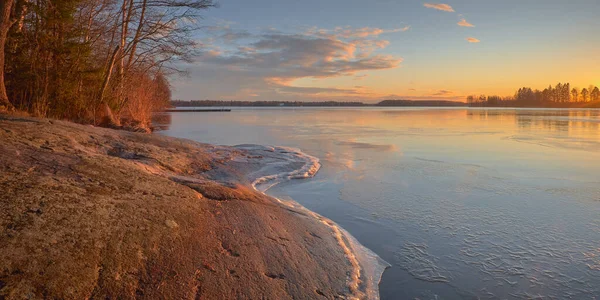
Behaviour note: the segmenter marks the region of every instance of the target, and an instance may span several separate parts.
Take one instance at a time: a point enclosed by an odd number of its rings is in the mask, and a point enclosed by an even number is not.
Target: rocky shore
[[[51,120],[0,115],[0,298],[121,299],[141,298],[154,299],[325,299],[354,297],[348,284],[353,266],[330,228],[303,212],[283,205],[252,188],[248,174],[259,171],[261,158],[242,149],[216,146],[156,135],[120,131]]]

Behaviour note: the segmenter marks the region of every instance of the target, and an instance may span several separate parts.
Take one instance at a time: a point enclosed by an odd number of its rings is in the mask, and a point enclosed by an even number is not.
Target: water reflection
[[[476,131],[484,128],[498,128],[509,129],[515,125],[517,130],[525,132],[531,131],[554,132],[569,132],[594,138],[598,138],[600,126],[600,110],[594,109],[495,109],[491,108],[451,109],[404,109],[400,108],[374,109],[367,108],[359,109],[274,109],[250,109],[253,113],[247,114],[248,110],[241,108],[235,109],[230,115],[205,113],[200,114],[186,113],[157,113],[153,115],[152,124],[159,130],[169,130],[172,124],[172,115],[177,114],[179,121],[191,122],[200,117],[212,120],[235,118],[237,122],[253,125],[262,124],[279,125],[284,128],[290,125],[308,123],[312,126],[330,130],[337,129],[330,125],[338,124],[347,127],[358,127],[362,130],[390,128],[396,129],[402,127],[418,133],[423,128],[434,128],[438,125],[442,125],[448,128],[469,126]],[[325,132],[321,131],[320,134],[335,134],[341,132],[337,131]],[[268,120],[261,116],[268,114]],[[327,124],[324,128],[323,123]]]
[[[381,285],[382,299],[533,298],[582,299],[600,296],[600,183],[597,174],[600,163],[600,110],[457,109],[386,108],[336,109],[312,108],[308,109],[241,109],[226,113],[174,113],[166,134],[204,142],[230,145],[250,143],[293,146],[320,158],[323,166],[315,179],[282,186],[278,197],[287,195],[342,225],[366,245],[394,266],[385,273]]]
[[[152,127],[154,131],[162,131],[167,130],[170,128],[172,120],[172,113],[168,112],[158,112],[160,113],[155,113],[152,115],[151,122]]]
[[[558,110],[554,109],[540,110],[504,110],[499,109],[489,110],[480,109],[476,110],[466,110],[467,119],[478,121],[492,119],[502,121],[515,121],[520,130],[532,130],[561,131],[568,132],[583,129],[590,131],[597,131],[600,126],[600,110]]]

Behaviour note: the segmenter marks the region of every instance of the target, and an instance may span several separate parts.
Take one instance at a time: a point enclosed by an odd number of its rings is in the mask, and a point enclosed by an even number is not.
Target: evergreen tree
[[[563,86],[562,92],[561,95],[563,99],[563,102],[570,102],[570,83],[565,83]]]
[[[587,89],[585,87],[581,92],[582,101],[585,102],[589,101],[588,100],[589,93]]]
[[[576,102],[578,102],[579,98],[579,92],[577,88],[573,88],[571,92],[572,99],[571,100],[571,101]]]
[[[591,101],[597,102],[595,101],[600,101],[600,89],[598,87],[594,87],[592,91],[591,90],[590,95]]]

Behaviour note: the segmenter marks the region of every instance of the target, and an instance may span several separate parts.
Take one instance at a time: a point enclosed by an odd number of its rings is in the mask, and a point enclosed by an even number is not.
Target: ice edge
[[[267,195],[284,205],[304,212],[330,228],[352,267],[352,271],[348,278],[347,283],[350,294],[350,299],[379,299],[379,283],[384,271],[391,266],[372,251],[361,244],[347,231],[331,220],[320,215],[306,208],[295,201],[284,201],[273,196]],[[319,159],[307,154],[296,148],[278,146],[270,147],[255,145],[238,145],[237,148],[252,151],[265,151],[291,156],[295,159],[305,163],[301,168],[285,172],[260,176],[254,179],[251,184],[254,189],[266,195],[266,193],[269,189],[282,182],[294,179],[304,179],[314,177],[321,167]]]

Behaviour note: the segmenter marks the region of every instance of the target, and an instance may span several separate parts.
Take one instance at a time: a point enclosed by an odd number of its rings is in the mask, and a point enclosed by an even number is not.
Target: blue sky
[[[189,66],[190,77],[174,79],[174,99],[272,100],[356,100],[370,102],[388,98],[462,100],[466,95],[479,93],[509,95],[520,86],[544,87],[551,83],[570,81],[573,86],[586,87],[590,84],[600,85],[600,0],[562,1],[558,0],[452,1],[443,2],[378,0],[366,1],[347,0],[299,1],[245,1],[221,0],[220,7],[204,12],[203,28],[197,35],[202,54]]]

